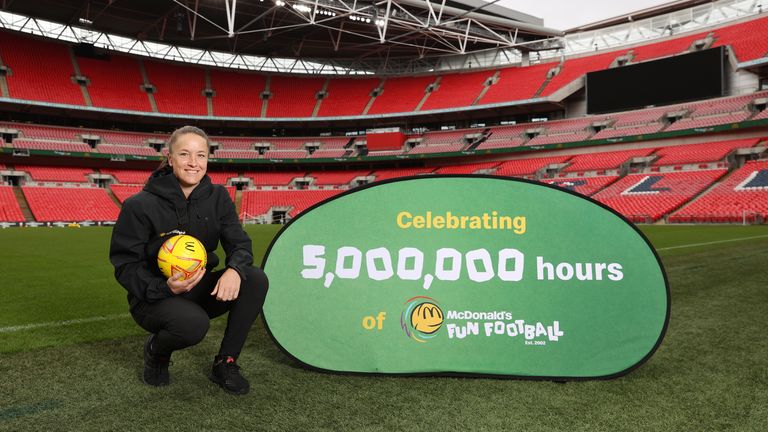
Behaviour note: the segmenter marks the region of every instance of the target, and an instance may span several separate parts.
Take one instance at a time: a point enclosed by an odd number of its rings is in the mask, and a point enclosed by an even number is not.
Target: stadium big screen
[[[663,105],[692,100],[723,96],[725,88],[724,47],[710,49],[632,65],[588,73],[586,77],[587,110],[589,114],[610,112],[645,107],[651,105]]]

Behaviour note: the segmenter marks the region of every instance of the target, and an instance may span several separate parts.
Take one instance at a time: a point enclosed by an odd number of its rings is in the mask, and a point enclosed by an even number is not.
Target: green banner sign
[[[398,374],[472,374],[554,379],[583,379],[621,376],[644,362],[658,348],[666,329],[669,313],[669,291],[662,265],[650,244],[637,228],[612,210],[588,198],[556,187],[522,180],[484,176],[433,176],[393,180],[362,187],[324,201],[290,222],[272,242],[263,265],[271,281],[264,309],[265,322],[276,343],[300,362],[317,369],[344,372]]]

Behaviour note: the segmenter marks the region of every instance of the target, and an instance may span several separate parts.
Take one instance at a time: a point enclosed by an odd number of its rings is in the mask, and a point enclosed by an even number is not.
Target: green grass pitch
[[[642,228],[657,248],[667,270],[672,293],[672,315],[666,338],[656,354],[642,367],[617,380],[562,383],[494,379],[339,376],[305,370],[284,356],[265,334],[261,322],[255,326],[241,360],[244,374],[251,379],[253,391],[243,398],[227,395],[208,381],[205,375],[223,330],[223,319],[215,320],[208,337],[199,345],[175,354],[170,387],[155,389],[143,385],[139,379],[144,332],[128,317],[124,291],[115,283],[107,257],[110,228],[0,229],[0,431],[92,431],[282,430],[369,431],[420,430],[552,431],[557,430],[612,431],[764,431],[768,429],[768,339],[764,331],[768,307],[768,226],[651,226]],[[258,263],[277,230],[275,226],[248,226]]]

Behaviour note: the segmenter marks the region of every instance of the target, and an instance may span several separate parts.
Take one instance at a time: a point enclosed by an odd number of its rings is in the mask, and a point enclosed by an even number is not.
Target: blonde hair
[[[174,145],[182,135],[189,134],[196,134],[204,139],[209,152],[210,152],[210,141],[208,135],[201,129],[197,127],[188,125],[179,128],[173,131],[168,140],[166,146],[168,150],[168,155],[163,158],[160,165],[156,170],[161,170],[168,166],[168,161]]]

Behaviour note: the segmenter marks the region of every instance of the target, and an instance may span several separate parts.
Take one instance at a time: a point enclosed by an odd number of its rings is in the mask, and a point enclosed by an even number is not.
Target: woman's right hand
[[[185,293],[189,291],[193,288],[199,283],[207,269],[203,268],[194,273],[189,279],[184,280],[180,280],[183,274],[179,272],[176,273],[171,277],[167,280],[167,284],[170,290],[176,295]]]

